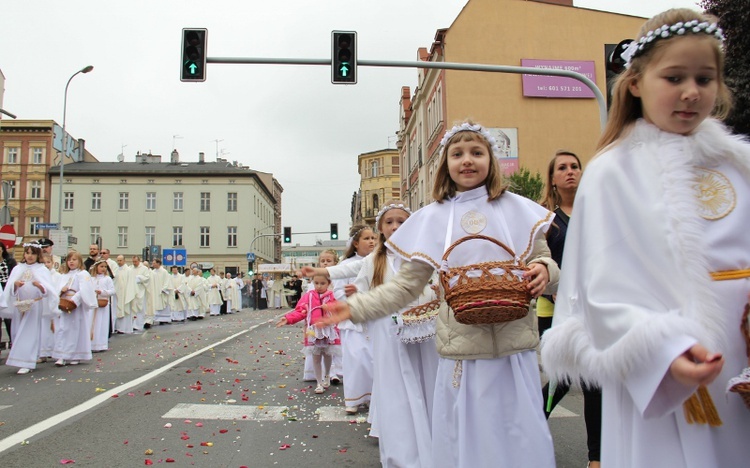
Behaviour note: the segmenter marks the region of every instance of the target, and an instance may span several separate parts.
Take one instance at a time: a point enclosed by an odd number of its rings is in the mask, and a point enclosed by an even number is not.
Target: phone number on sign
[[[583,88],[579,86],[564,86],[553,85],[549,86],[537,86],[537,91],[547,91],[568,92],[579,92],[583,91]]]

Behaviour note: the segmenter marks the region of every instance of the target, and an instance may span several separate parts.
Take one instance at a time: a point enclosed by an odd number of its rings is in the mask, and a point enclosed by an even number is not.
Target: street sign
[[[187,256],[186,249],[162,249],[163,261],[164,266],[187,266]]]
[[[68,238],[68,240],[69,244],[74,245],[78,244],[77,243],[77,238],[69,235]]]
[[[0,227],[0,240],[6,247],[8,249],[12,248],[16,243],[16,234],[13,225],[7,224]]]
[[[11,222],[11,214],[10,210],[8,206],[4,206],[0,208],[0,225],[4,225],[12,223]]]
[[[58,229],[58,223],[36,223],[36,228],[41,230]]]
[[[53,255],[64,257],[67,255],[69,249],[69,245],[68,241],[70,236],[66,230],[55,229],[51,229],[48,234],[48,238],[53,241],[54,244],[52,250]]]
[[[255,254],[251,252],[252,253],[247,253],[247,261],[250,262],[254,262],[256,258]]]

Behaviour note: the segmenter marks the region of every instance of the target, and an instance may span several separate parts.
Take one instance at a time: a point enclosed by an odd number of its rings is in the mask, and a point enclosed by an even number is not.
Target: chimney
[[[199,164],[204,164],[205,162],[205,156],[204,152],[199,152]]]
[[[171,153],[171,157],[170,162],[173,164],[178,164],[179,162],[179,154],[177,150],[175,148]]]

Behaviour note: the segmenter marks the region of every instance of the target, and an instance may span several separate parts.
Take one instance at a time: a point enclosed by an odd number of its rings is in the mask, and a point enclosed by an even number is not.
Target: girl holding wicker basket
[[[542,410],[541,385],[535,348],[539,342],[535,314],[529,311],[529,299],[542,293],[550,282],[556,283],[559,271],[549,252],[544,236],[554,215],[531,200],[508,192],[497,159],[501,154],[495,139],[487,129],[472,122],[465,122],[450,129],[441,140],[440,160],[433,190],[435,202],[414,213],[386,242],[387,248],[404,262],[392,280],[369,291],[351,296],[347,302],[332,307],[336,312],[333,321],[351,318],[355,322],[373,320],[405,307],[421,293],[435,271],[439,270],[442,302],[436,324],[436,346],[439,355],[432,409],[432,447],[430,460],[419,460],[423,466],[446,467],[519,466],[551,467],[555,464],[551,435]]]
[[[747,438],[750,433],[750,415],[737,394],[724,395],[728,381],[747,365],[745,342],[739,328],[750,290],[750,237],[746,236],[750,201],[750,143],[733,135],[718,119],[725,116],[732,102],[723,75],[723,34],[715,18],[687,9],[671,9],[647,21],[636,39],[622,54],[628,68],[616,79],[608,124],[578,189],[565,245],[565,269],[557,296],[553,326],[543,337],[542,355],[545,370],[559,380],[567,377],[602,384],[602,467],[747,467]]]

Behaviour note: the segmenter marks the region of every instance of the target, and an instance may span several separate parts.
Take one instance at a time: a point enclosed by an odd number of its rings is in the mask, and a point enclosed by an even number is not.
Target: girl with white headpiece
[[[474,234],[503,243],[514,253],[510,263],[527,266],[523,273],[512,271],[512,281],[521,283],[529,295],[539,296],[550,282],[556,283],[559,272],[546,244],[545,235],[554,215],[531,200],[508,192],[497,159],[499,151],[492,135],[482,126],[467,121],[447,131],[441,143],[440,161],[433,192],[436,201],[414,213],[386,242],[388,248],[405,262],[391,281],[366,292],[353,295],[346,302],[331,307],[337,314],[329,322],[351,318],[356,323],[374,319],[405,307],[419,295],[437,269],[449,271],[448,261],[442,261],[447,252],[453,265],[478,265],[495,257],[506,261],[508,254],[492,242],[481,243]],[[543,411],[536,348],[539,340],[534,312],[524,308],[525,316],[512,321],[479,325],[458,323],[456,311],[443,302],[436,323],[436,343],[439,356],[432,412],[432,459],[419,461],[425,466],[442,467],[498,466],[555,466],[554,453],[550,432]],[[486,301],[488,309],[502,307],[507,298],[494,297]],[[470,237],[471,241],[450,252],[449,247]],[[441,281],[441,297],[446,293]]]

